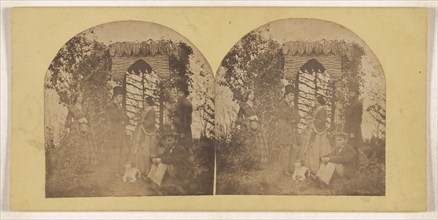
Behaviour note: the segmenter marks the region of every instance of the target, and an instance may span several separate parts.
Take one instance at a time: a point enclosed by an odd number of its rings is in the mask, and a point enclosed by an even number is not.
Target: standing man
[[[294,91],[295,89],[293,85],[285,85],[285,91],[284,98],[279,104],[276,111],[276,115],[278,122],[278,138],[279,158],[282,170],[284,175],[290,176],[292,172],[293,168],[293,161],[298,158],[299,154],[298,150],[297,133],[297,125],[300,118],[298,114],[298,109],[294,105]]]
[[[348,142],[351,146],[357,150],[362,146],[362,135],[361,128],[363,109],[363,105],[359,98],[359,85],[355,83],[350,86],[349,97],[349,104],[346,109],[345,114],[345,121],[344,130],[349,136]]]
[[[180,135],[180,144],[187,149],[190,149],[192,146],[192,132],[191,128],[192,120],[192,104],[187,98],[190,92],[186,89],[180,89],[178,92],[178,100],[176,104],[175,111],[175,121],[176,127]]]
[[[123,100],[124,92],[123,87],[119,86],[113,87],[113,99],[108,108],[109,120],[109,128],[108,143],[110,150],[110,155],[109,162],[112,164],[111,169],[119,174],[123,174],[123,165],[127,158],[128,154],[128,150],[126,128],[125,126],[129,123],[129,118],[126,114],[122,104]]]

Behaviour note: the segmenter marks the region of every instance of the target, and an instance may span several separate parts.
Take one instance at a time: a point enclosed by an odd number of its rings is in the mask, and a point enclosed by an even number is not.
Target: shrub
[[[216,142],[217,164],[217,168],[218,174],[223,173],[237,173],[246,172],[254,166],[253,159],[251,161],[249,149],[244,148],[244,141],[241,135],[240,131],[233,126],[229,135],[229,141],[228,138],[223,136],[217,138]]]
[[[358,172],[352,177],[350,181],[345,182],[342,188],[337,191],[341,194],[354,195],[377,195],[381,196],[385,195],[385,140],[383,139],[372,138],[365,141],[363,147],[360,152],[359,157],[359,165]]]

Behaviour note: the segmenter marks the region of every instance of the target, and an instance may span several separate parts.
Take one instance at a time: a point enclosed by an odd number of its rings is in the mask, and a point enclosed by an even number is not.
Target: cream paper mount
[[[14,8],[12,12],[11,167],[10,190],[11,209],[17,211],[108,210],[176,210],[289,211],[425,211],[427,202],[426,185],[427,16],[427,9],[419,8],[176,8]],[[349,131],[347,143],[354,149],[361,139],[363,144],[356,154],[360,169],[348,180],[334,176],[328,188],[306,176],[306,181],[297,181],[286,175],[302,166],[314,171],[322,152],[336,152],[342,141],[336,142],[338,133],[357,121],[354,116],[346,121],[345,113],[357,107],[351,99],[357,88],[362,110],[361,132]],[[132,183],[124,183],[121,176],[133,166],[145,174],[150,166],[149,159],[186,154],[188,165],[173,157],[178,175],[186,173],[190,178],[177,177],[165,189],[153,186],[143,177]],[[283,99],[296,109],[295,114],[296,137],[274,130],[284,125],[277,115]],[[126,113],[122,129],[117,130],[115,124],[102,126],[99,116],[113,110],[113,119]],[[241,154],[250,158],[239,162],[230,156],[234,149],[247,147],[249,142],[253,151]],[[240,145],[228,140],[237,131],[247,134]],[[166,127],[179,128],[177,136],[170,134]],[[187,129],[187,115],[191,105],[191,127]],[[105,101],[105,108],[96,105],[96,99]],[[153,112],[145,111],[147,103],[155,107]],[[171,152],[174,137],[178,146]],[[117,113],[117,104],[122,105],[121,112]],[[118,94],[123,94],[120,102],[116,101]],[[71,60],[72,55],[82,55]],[[70,172],[62,172],[61,166]],[[152,134],[157,139],[148,139]]]

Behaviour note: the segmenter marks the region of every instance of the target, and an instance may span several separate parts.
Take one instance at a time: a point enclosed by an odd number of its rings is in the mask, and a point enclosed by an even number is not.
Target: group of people
[[[327,115],[325,99],[321,96],[316,96],[316,104],[307,126],[302,137],[298,132],[298,124],[300,120],[298,108],[295,104],[295,89],[293,85],[286,85],[283,99],[278,104],[274,113],[277,127],[276,146],[268,146],[262,126],[254,106],[255,95],[253,90],[248,91],[237,115],[237,122],[243,142],[243,146],[250,152],[249,158],[256,169],[264,169],[273,162],[279,162],[279,169],[283,175],[291,176],[295,169],[294,164],[298,161],[310,170],[311,176],[328,184],[334,174],[341,177],[348,177],[353,175],[356,169],[358,153],[362,143],[361,127],[363,106],[359,99],[359,86],[350,87],[349,97],[350,101],[345,111],[344,131],[331,134],[327,125]],[[144,178],[153,175],[159,165],[166,165],[164,174],[171,179],[184,179],[188,177],[189,150],[192,145],[191,125],[192,121],[192,103],[186,98],[189,94],[188,90],[180,89],[178,93],[178,100],[171,114],[171,123],[160,127],[156,125],[156,113],[152,96],[144,99],[144,107],[139,117],[139,122],[133,136],[129,137],[126,133],[126,127],[130,120],[123,106],[123,100],[125,92],[122,87],[118,86],[113,89],[113,97],[108,109],[109,125],[104,152],[107,160],[106,164],[117,175],[123,175],[125,163],[134,164]],[[68,107],[68,114],[65,126],[69,130],[66,140],[73,146],[61,148],[62,163],[63,169],[78,174],[86,172],[90,164],[96,163],[98,151],[93,136],[90,131],[87,115],[83,108],[83,94],[79,93],[74,96],[72,105]]]
[[[261,128],[261,123],[254,107],[254,90],[247,91],[245,101],[240,107],[237,117],[237,122],[243,142],[243,147],[247,148],[252,156],[251,159],[256,169],[264,169],[269,164],[280,164],[274,168],[281,171],[284,176],[290,176],[294,173],[296,164],[301,164],[309,169],[311,178],[329,184],[333,175],[341,177],[351,177],[355,172],[357,164],[359,152],[362,142],[361,128],[363,107],[359,97],[359,85],[352,85],[349,91],[349,103],[345,111],[344,119],[345,121],[343,131],[333,132],[327,124],[328,114],[326,108],[326,103],[325,98],[321,96],[317,96],[315,106],[313,110],[309,116],[307,125],[301,135],[298,131],[298,124],[300,121],[300,117],[298,108],[295,104],[295,90],[294,86],[289,84],[285,86],[284,97],[277,105],[274,112],[276,123],[276,142],[275,146],[268,146],[267,142],[264,136],[264,132]]]
[[[189,150],[192,146],[192,134],[191,130],[192,116],[192,104],[187,98],[189,91],[181,88],[178,92],[178,99],[170,114],[171,122],[160,127],[156,122],[156,112],[153,98],[149,96],[145,98],[142,111],[139,116],[137,128],[132,136],[127,136],[126,127],[130,121],[123,104],[125,92],[121,86],[115,86],[113,90],[113,97],[107,109],[109,125],[104,145],[98,150],[90,132],[88,117],[82,106],[83,94],[79,93],[74,96],[72,105],[68,106],[69,111],[65,125],[68,131],[66,137],[74,146],[61,146],[64,152],[60,155],[64,161],[68,160],[70,167],[63,167],[66,172],[74,172],[78,175],[82,175],[97,157],[98,152],[100,158],[106,159],[100,164],[111,170],[115,176],[123,176],[127,164],[139,170],[140,176],[147,180],[149,176],[153,176],[157,166],[166,167],[161,177],[167,179],[184,179],[188,177]]]
[[[188,151],[192,146],[192,134],[191,130],[192,116],[192,104],[187,98],[189,94],[188,90],[182,88],[178,92],[178,98],[175,107],[171,113],[171,123],[160,127],[156,125],[156,113],[153,98],[149,96],[145,98],[144,104],[144,108],[140,115],[140,119],[132,140],[128,140],[126,133],[126,126],[129,122],[129,118],[126,114],[122,104],[124,93],[122,87],[114,87],[113,102],[108,109],[110,125],[110,128],[108,140],[110,156],[115,170],[121,174],[123,171],[124,163],[129,162],[135,164],[143,177],[154,175],[151,171],[155,171],[154,166],[162,165],[166,165],[166,170],[162,173],[170,178],[179,179],[187,178]]]

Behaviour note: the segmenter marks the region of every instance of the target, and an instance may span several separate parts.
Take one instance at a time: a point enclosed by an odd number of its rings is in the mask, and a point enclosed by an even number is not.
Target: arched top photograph
[[[386,88],[384,71],[378,59],[366,42],[353,32],[342,25],[323,20],[306,18],[290,18],[270,22],[246,34],[231,48],[222,61],[216,75],[216,102],[223,104],[216,106],[217,164],[217,194],[278,194],[299,195],[303,194],[320,195],[385,195],[385,164]],[[230,187],[240,182],[243,189]],[[264,191],[254,191],[259,185]]]
[[[71,38],[55,55],[47,70],[45,84],[46,193],[46,197],[80,197],[168,195],[204,195],[213,193],[214,147],[214,76],[208,63],[199,50],[186,38],[170,28],[155,23],[140,21],[118,21],[99,25],[84,31]]]

